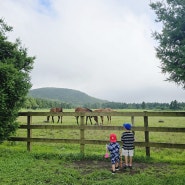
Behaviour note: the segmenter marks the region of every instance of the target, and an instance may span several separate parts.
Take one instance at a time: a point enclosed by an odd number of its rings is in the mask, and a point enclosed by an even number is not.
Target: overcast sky
[[[13,27],[14,31],[9,36],[10,41],[15,41],[15,38],[20,38],[24,47],[28,48],[29,56],[36,56],[36,58],[31,76],[32,89],[47,87],[55,87],[72,89],[81,91],[93,97],[111,101],[128,103],[155,102],[163,103],[175,100],[179,102],[185,102],[185,91],[174,83],[165,81],[167,76],[161,73],[160,66],[160,62],[156,57],[155,49],[153,48],[158,45],[151,36],[152,31],[160,30],[160,25],[154,22],[155,18],[155,14],[149,7],[149,0],[50,0],[0,0],[0,17],[5,19],[6,22]]]

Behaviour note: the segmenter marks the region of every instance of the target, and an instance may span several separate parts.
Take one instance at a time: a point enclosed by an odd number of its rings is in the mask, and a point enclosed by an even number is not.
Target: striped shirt
[[[134,136],[133,132],[123,132],[121,138],[122,143],[123,141],[123,147],[121,147],[125,150],[133,150],[134,148]]]

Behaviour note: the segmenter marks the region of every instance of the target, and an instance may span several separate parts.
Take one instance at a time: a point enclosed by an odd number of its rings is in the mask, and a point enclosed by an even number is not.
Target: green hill
[[[107,100],[103,100],[92,97],[82,92],[75,90],[63,88],[45,87],[47,88],[41,88],[30,90],[28,96],[35,98],[40,98],[44,99],[60,101],[64,103],[68,103],[72,104],[76,106],[82,106],[85,104],[103,103],[108,102]]]

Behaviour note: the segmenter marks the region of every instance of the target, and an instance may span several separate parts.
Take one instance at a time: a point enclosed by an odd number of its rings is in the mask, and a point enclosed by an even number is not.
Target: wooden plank
[[[62,112],[58,113],[52,112],[20,112],[19,111],[18,116],[53,116],[51,115],[56,116],[78,116],[76,115],[80,116],[84,114],[84,113],[69,112]]]
[[[67,143],[76,144],[80,144],[82,143],[80,139],[64,139],[42,138],[29,138],[29,139],[25,137],[12,137],[8,140],[10,141],[14,141],[31,142],[38,142],[55,143]],[[134,145],[138,147],[148,147],[165,148],[170,148],[185,149],[185,144],[167,143],[158,143],[152,142],[148,143],[142,142],[135,142]],[[106,140],[84,140],[83,144],[92,144],[103,145],[107,144],[108,141]],[[121,141],[120,143],[119,141],[120,145],[122,145]]]
[[[142,142],[135,142],[135,146],[142,147],[149,147],[164,148],[174,148],[181,149],[185,149],[185,144],[181,144],[171,143],[158,143],[152,142],[148,143]]]
[[[145,130],[152,132],[185,132],[185,128],[181,128],[167,127],[149,127]]]
[[[12,137],[8,140],[11,141],[21,141],[26,142],[24,141],[29,142],[39,142],[54,143],[70,143],[79,144],[81,143],[80,139],[58,139],[54,138],[56,139],[50,138],[34,138],[18,137]]]
[[[79,113],[75,112],[62,112],[58,113],[44,112],[19,112],[18,116],[47,116],[51,115],[58,116],[102,116],[108,116],[106,115],[113,116],[131,116],[129,117],[136,116],[150,116],[150,117],[154,116],[159,117],[157,116],[166,117],[185,117],[185,112],[151,112],[147,111],[141,112],[120,112],[116,111],[118,112],[100,112],[102,113],[94,112]]]
[[[37,125],[33,124],[35,125],[30,125],[29,128],[32,129],[72,129],[76,130],[74,129],[79,130],[80,128],[80,126],[76,125],[63,125],[49,124],[45,125],[47,124],[39,124]],[[29,127],[26,125],[21,125],[20,124],[19,129],[26,129]]]
[[[67,129],[80,130],[81,128],[80,126],[76,125],[58,125],[50,124],[44,125],[46,124],[41,124],[35,125],[36,124],[28,126],[26,125],[21,125],[20,124],[19,129],[28,129],[26,128],[35,129]],[[173,127],[146,127],[148,128],[142,127],[133,127],[132,130],[135,131],[141,131],[158,132],[185,132],[185,127],[181,127],[177,128]],[[99,125],[101,126],[93,125],[84,125],[83,128],[85,130],[121,130],[124,128],[121,126],[105,126]]]
[[[142,131],[157,132],[185,132],[185,127],[173,128],[175,127],[146,127],[148,128],[142,127],[133,127],[132,130],[135,131]]]

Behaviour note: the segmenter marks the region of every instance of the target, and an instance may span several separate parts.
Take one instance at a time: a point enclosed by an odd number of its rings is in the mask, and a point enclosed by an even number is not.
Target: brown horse
[[[58,107],[54,108],[52,108],[51,107],[50,112],[53,113],[63,112],[63,109],[61,108],[56,108]],[[57,123],[59,123],[60,119],[62,124],[62,116],[58,116],[58,120]],[[49,122],[50,116],[47,116],[47,122]],[[54,116],[52,116],[52,121],[54,124]]]
[[[88,112],[94,112],[92,110],[87,108],[77,107],[75,110],[75,112],[83,112],[81,113]],[[91,116],[86,116],[86,124],[87,126],[88,117],[92,126],[92,123]],[[77,124],[79,124],[78,121],[79,116],[76,116]]]
[[[97,109],[93,111],[95,112],[110,112],[114,111],[110,108],[105,108],[103,109]],[[108,123],[111,123],[111,116],[108,115],[107,117]],[[98,124],[98,116],[94,116],[94,121],[95,119],[96,124]],[[101,123],[99,123],[103,125],[104,119],[104,117],[102,116],[100,116],[101,120]]]

